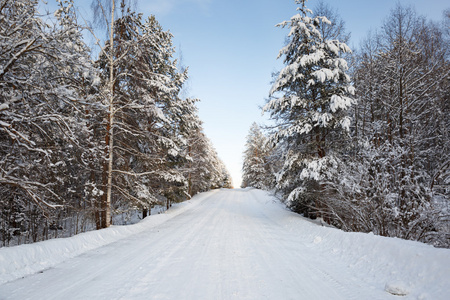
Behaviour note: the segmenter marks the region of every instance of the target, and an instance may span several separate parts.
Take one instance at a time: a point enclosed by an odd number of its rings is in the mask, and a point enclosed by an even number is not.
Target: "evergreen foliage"
[[[353,56],[347,46],[337,39],[347,39],[342,22],[336,14],[321,3],[318,10],[330,16],[332,23],[324,16],[309,16],[313,13],[305,7],[306,0],[297,0],[299,14],[277,26],[290,28],[288,43],[280,52],[286,66],[280,71],[270,93],[270,98],[263,110],[269,113],[275,123],[269,139],[276,149],[274,161],[282,164],[277,174],[275,190],[291,209],[312,218],[321,217],[328,223],[350,231],[360,231],[421,241],[444,247],[450,247],[448,207],[450,196],[448,187],[449,181],[449,94],[448,27],[429,22],[425,18],[417,16],[413,9],[397,4],[378,33],[368,37],[357,54]],[[347,64],[344,58],[352,60],[353,81],[347,74]]]
[[[38,0],[5,0],[0,3],[0,173],[0,246],[34,242],[58,236],[68,236],[91,229],[104,227],[119,216],[125,219],[133,212],[140,212],[144,218],[154,206],[169,208],[173,202],[183,201],[198,192],[221,187],[231,187],[231,178],[201,128],[194,99],[181,99],[180,92],[187,78],[187,70],[178,71],[170,32],[164,31],[153,15],[144,21],[141,15],[132,11],[121,1],[120,16],[110,23],[113,43],[106,42],[97,60],[93,62],[90,51],[83,41],[82,29],[77,23],[76,9],[72,0],[59,0],[59,10],[54,12],[55,24],[51,25],[43,21],[37,12]],[[110,185],[111,207],[106,198]],[[189,150],[195,138],[202,142],[195,142],[195,150]]]
[[[274,179],[274,171],[269,161],[272,151],[266,137],[256,123],[253,123],[250,129],[245,147],[243,169],[243,178],[241,187],[253,187],[261,189],[270,189],[273,185]]]
[[[346,60],[342,58],[343,54],[351,52],[346,44],[336,39],[324,39],[319,28],[332,23],[325,17],[321,16],[312,17],[312,11],[306,8],[305,1],[297,1],[300,5],[298,9],[299,13],[295,15],[288,21],[278,24],[281,27],[288,27],[290,31],[288,36],[289,40],[288,44],[280,50],[279,57],[284,56],[285,67],[281,71],[270,92],[271,97],[262,111],[270,113],[271,118],[277,122],[277,128],[270,138],[271,142],[276,144],[283,143],[283,166],[277,178],[277,188],[287,200],[289,205],[299,212],[310,214],[316,214],[319,208],[314,195],[320,192],[320,186],[317,182],[326,176],[328,172],[327,168],[336,164],[335,152],[343,147],[349,132],[350,120],[347,111],[355,102],[352,97],[354,89],[346,72],[348,68]]]

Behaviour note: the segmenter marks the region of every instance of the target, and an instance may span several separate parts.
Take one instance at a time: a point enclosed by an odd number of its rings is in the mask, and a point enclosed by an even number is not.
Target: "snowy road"
[[[339,231],[312,224],[287,211],[262,192],[255,190],[221,190],[211,194],[196,205],[164,223],[150,229],[75,257],[42,272],[0,285],[0,299],[218,299],[399,299],[385,291],[386,281],[376,282],[382,275],[370,275],[370,268],[375,268],[376,264],[361,265],[355,257],[353,263],[359,267],[352,267],[343,250],[326,244],[327,236]],[[433,295],[433,300],[447,292],[438,283],[434,288],[443,290]],[[305,232],[315,228],[324,231],[322,235]],[[428,300],[427,294],[416,295]],[[414,281],[409,280],[409,290]],[[444,252],[444,259],[449,256]]]

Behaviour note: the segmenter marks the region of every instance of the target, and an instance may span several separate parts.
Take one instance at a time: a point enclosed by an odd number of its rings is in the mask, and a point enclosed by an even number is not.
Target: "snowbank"
[[[0,284],[20,278],[30,274],[40,272],[66,260],[102,246],[106,245],[121,239],[159,225],[180,214],[196,206],[217,192],[216,190],[194,196],[191,200],[182,203],[174,204],[171,209],[162,214],[152,215],[146,218],[137,224],[124,226],[111,226],[110,228],[82,233],[78,235],[68,238],[62,238],[49,240],[33,244],[22,245],[8,248],[0,248]]]
[[[384,290],[389,294],[407,297],[401,299],[450,299],[450,249],[435,248],[426,244],[394,238],[389,238],[363,233],[351,233],[319,225],[294,213],[286,213],[285,207],[266,192],[258,190],[252,190],[255,199],[264,202],[270,211],[270,218],[275,222],[283,226],[288,230],[296,232],[315,256],[321,257],[325,261],[332,261],[337,263],[329,266],[330,272],[334,270],[337,274],[344,268],[357,277],[365,279],[376,290]]]

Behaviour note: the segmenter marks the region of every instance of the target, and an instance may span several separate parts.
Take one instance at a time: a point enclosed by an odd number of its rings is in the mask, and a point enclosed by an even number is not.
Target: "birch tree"
[[[372,232],[376,234],[411,239],[448,247],[448,233],[449,223],[445,211],[448,201],[448,193],[442,188],[448,178],[448,118],[442,117],[448,114],[448,105],[444,104],[448,93],[448,50],[440,28],[415,13],[411,8],[399,5],[390,13],[380,33],[370,36],[364,43],[358,56],[354,75],[357,91],[358,105],[354,107],[353,146],[341,156],[340,170],[327,185],[339,201],[333,201],[329,207],[340,227],[349,230]]]
[[[438,227],[435,222],[440,219],[436,213],[437,208],[433,203],[433,190],[436,183],[445,181],[448,161],[448,122],[444,116],[448,110],[445,99],[448,89],[449,64],[446,60],[448,53],[441,31],[436,25],[417,15],[412,8],[399,5],[391,12],[376,40],[376,50],[369,63],[377,66],[370,71],[371,78],[367,78],[367,59],[363,59],[360,69],[361,74],[356,82],[360,88],[359,95],[363,102],[369,104],[371,108],[369,114],[371,123],[364,121],[365,116],[360,114],[355,117],[362,120],[358,126],[371,139],[374,150],[389,168],[384,170],[385,176],[391,178],[386,189],[391,193],[380,198],[386,211],[391,211],[389,218],[389,226],[385,225],[384,234],[411,239],[427,240],[434,235],[430,231]],[[377,87],[367,92],[367,84]],[[360,113],[368,110],[361,107]],[[375,174],[381,170],[375,169]]]
[[[107,51],[105,52],[106,47],[102,51],[108,62],[108,74],[106,86],[104,90],[105,103],[108,107],[108,113],[106,119],[105,143],[107,147],[106,153],[106,157],[104,162],[102,179],[104,187],[104,192],[101,201],[101,210],[100,219],[97,223],[99,228],[105,228],[110,226],[111,218],[111,202],[112,184],[114,153],[114,116],[117,109],[115,106],[115,93],[114,89],[117,74],[115,71],[115,64],[119,58],[116,53],[116,48],[114,44],[114,38],[116,22],[116,0],[93,0],[91,5],[94,11],[94,16],[98,17],[94,21],[98,24],[102,24],[106,27],[109,39],[107,43]],[[124,10],[126,4],[125,0],[121,0],[121,5]]]

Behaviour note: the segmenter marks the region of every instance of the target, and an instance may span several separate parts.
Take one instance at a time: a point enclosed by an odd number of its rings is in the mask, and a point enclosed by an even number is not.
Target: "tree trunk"
[[[113,130],[114,124],[114,102],[113,104],[114,96],[114,24],[115,2],[116,1],[112,0],[111,14],[110,35],[110,44],[109,65],[110,69],[109,84],[109,115],[108,119],[109,133],[109,156],[108,160],[107,181],[107,188],[106,199],[104,207],[104,218],[102,218],[103,228],[109,227],[111,218],[111,194],[112,188],[113,154],[113,146],[114,134]]]
[[[193,196],[192,191],[192,180],[191,176],[192,170],[192,161],[190,161],[189,164],[188,182],[188,193],[191,197]],[[192,148],[189,144],[188,150],[188,154],[192,159]]]

